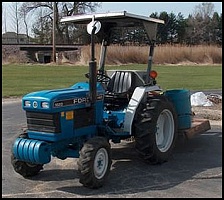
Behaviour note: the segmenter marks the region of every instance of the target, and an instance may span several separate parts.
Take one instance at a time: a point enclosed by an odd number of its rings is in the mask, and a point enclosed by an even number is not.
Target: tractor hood
[[[53,112],[60,112],[63,108],[63,111],[67,110],[71,110],[74,106],[75,108],[79,107],[81,108],[87,106],[91,104],[89,96],[89,83],[83,83],[85,82],[81,83],[78,83],[69,88],[50,90],[46,90],[35,92],[30,93],[26,95],[22,98],[22,103],[23,109],[28,111]],[[97,99],[99,100],[103,99],[104,91],[102,85],[98,83],[97,86]]]

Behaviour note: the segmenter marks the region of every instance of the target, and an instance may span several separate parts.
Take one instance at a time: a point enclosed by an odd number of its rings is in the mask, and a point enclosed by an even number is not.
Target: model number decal
[[[78,104],[89,103],[90,100],[89,97],[79,97],[81,98],[76,98],[72,99],[62,100],[54,102],[54,107],[57,107],[70,106]],[[98,95],[97,98],[97,100],[101,100],[103,99],[103,95]]]
[[[54,105],[54,107],[59,107],[63,106],[63,102],[55,102]]]

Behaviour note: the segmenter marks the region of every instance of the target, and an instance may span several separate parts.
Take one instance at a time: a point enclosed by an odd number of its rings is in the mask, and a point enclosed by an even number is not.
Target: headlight
[[[42,108],[49,108],[49,103],[47,102],[42,102],[41,105]]]
[[[24,101],[24,106],[27,107],[31,107],[31,102],[29,101]]]

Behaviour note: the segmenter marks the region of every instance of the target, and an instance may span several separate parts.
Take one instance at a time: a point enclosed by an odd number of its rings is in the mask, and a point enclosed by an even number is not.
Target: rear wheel
[[[80,183],[82,183],[85,187],[92,188],[97,188],[102,187],[109,173],[112,161],[111,160],[110,144],[108,142],[105,137],[98,137],[98,136],[88,140],[83,146],[80,152],[80,156],[78,162],[77,161],[78,166],[78,170],[80,173]]]
[[[174,108],[171,102],[164,96],[149,97],[145,103],[141,103],[136,112],[134,120],[133,131],[135,138],[135,147],[140,156],[146,161],[150,162],[152,164],[159,164],[167,161],[173,150],[177,137],[177,116]]]

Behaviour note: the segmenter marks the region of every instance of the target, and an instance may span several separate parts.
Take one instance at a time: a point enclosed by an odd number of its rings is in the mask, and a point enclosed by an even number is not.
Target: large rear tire
[[[79,182],[83,184],[85,187],[92,188],[98,188],[102,187],[109,173],[112,161],[111,158],[111,154],[110,145],[106,138],[97,136],[90,139],[84,144],[80,152],[80,156],[78,162],[77,161],[78,166],[78,170],[80,173],[80,178]]]
[[[175,111],[174,107],[170,101],[164,96],[160,95],[152,97],[148,97],[147,101],[140,104],[136,111],[133,127],[133,132],[135,139],[135,147],[141,158],[148,162],[152,164],[160,164],[168,160],[171,154],[175,144],[177,137],[177,115]]]

